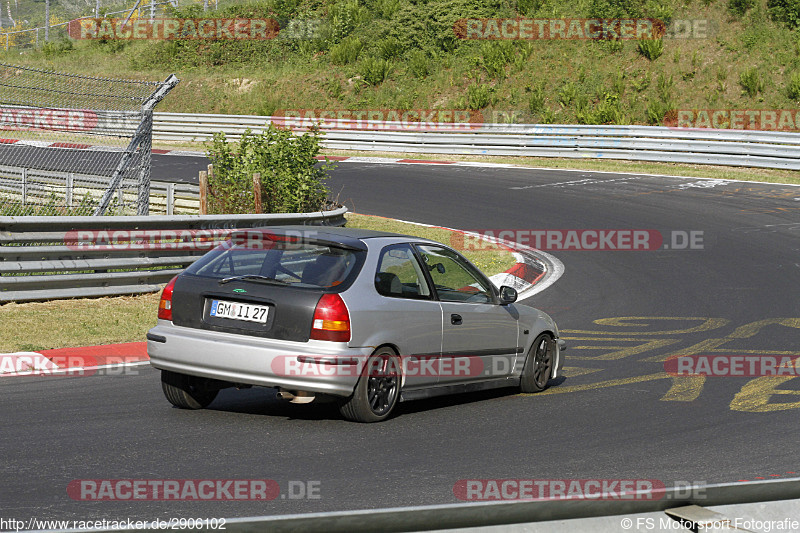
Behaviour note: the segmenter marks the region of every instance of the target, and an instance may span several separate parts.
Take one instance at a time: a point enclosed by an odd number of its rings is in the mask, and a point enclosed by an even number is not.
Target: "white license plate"
[[[210,316],[253,322],[266,323],[269,310],[268,306],[241,303],[218,300],[211,300]]]

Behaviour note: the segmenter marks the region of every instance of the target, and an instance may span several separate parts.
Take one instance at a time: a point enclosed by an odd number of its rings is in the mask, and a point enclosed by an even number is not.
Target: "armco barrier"
[[[77,297],[89,297],[156,292],[166,282],[227,236],[228,230],[278,225],[314,225],[343,226],[347,209],[343,207],[332,211],[295,214],[207,215],[91,217],[0,217],[0,302],[44,300]]]
[[[322,129],[325,133],[323,144],[326,148],[349,150],[425,153],[615,159],[800,170],[800,133],[744,130],[698,129],[645,126],[608,126],[496,124],[481,124],[465,133],[442,133],[440,129],[404,131],[409,125],[398,122],[362,122],[359,129],[354,129],[352,121],[327,121]],[[262,131],[274,117],[200,114],[154,113],[153,140],[180,142],[208,140],[216,132],[221,131],[235,140],[249,128],[255,132]],[[285,118],[276,119],[278,124],[285,123]]]

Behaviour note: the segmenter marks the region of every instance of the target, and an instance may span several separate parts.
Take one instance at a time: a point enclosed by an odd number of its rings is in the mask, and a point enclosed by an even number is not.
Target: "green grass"
[[[0,352],[33,351],[60,348],[143,341],[147,330],[155,325],[159,298],[159,293],[137,296],[109,297],[104,298],[61,300],[47,302],[11,303],[0,305]],[[445,230],[404,223],[390,219],[362,215],[348,214],[348,227],[357,227],[403,233],[436,240],[449,245],[452,232]],[[489,275],[504,271],[516,262],[508,252],[489,248],[487,251],[464,253]]]
[[[785,23],[772,20],[761,2],[732,15],[726,2],[584,0],[520,2],[508,0],[432,0],[428,2],[307,2],[263,0],[247,4],[220,3],[223,8],[206,16],[242,14],[288,20],[300,18],[322,18],[329,21],[319,38],[311,40],[277,39],[265,42],[131,42],[112,44],[81,41],[70,47],[0,52],[1,61],[101,76],[162,79],[174,71],[183,82],[158,106],[161,111],[245,114],[269,114],[281,109],[476,109],[489,121],[498,112],[516,111],[518,122],[578,123],[584,121],[611,123],[622,117],[630,123],[649,124],[648,107],[663,100],[679,109],[792,109],[797,105],[789,90],[790,74],[800,68],[800,49],[796,33]],[[652,42],[560,40],[508,41],[469,41],[456,38],[452,23],[461,18],[530,16],[542,18],[599,16],[670,17],[674,20],[705,19],[709,27],[707,38],[670,38]],[[652,80],[661,77],[676,80],[666,96]],[[619,96],[618,111],[609,112],[607,95]],[[176,16],[204,16],[186,8]],[[717,74],[723,68],[729,83],[721,83]]]
[[[157,293],[138,296],[112,297],[93,299],[60,300],[47,302],[9,303],[0,306],[0,352],[31,351],[68,347],[143,341],[147,330],[155,325],[159,297]]]

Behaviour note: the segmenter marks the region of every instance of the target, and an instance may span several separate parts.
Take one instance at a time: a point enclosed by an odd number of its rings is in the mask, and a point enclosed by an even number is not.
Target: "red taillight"
[[[162,292],[159,304],[158,313],[158,318],[161,319],[172,321],[172,300],[173,290],[177,277],[178,276],[174,276],[165,287]]]
[[[317,340],[323,340],[339,342],[349,342],[351,337],[349,313],[345,304],[339,294],[327,293],[322,296],[317,305],[314,313],[313,322],[310,338]]]

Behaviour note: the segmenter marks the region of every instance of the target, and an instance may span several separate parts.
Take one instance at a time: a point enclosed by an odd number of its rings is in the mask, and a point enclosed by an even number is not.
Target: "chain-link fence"
[[[153,107],[179,82],[173,74],[163,82],[112,79],[83,76],[10,65],[0,63],[0,215],[57,215],[148,214],[150,177],[152,122]]]
[[[134,21],[142,19],[151,20],[167,16],[178,8],[193,5],[202,5],[205,12],[210,8],[217,9],[219,0],[103,0],[101,9],[99,0],[95,3],[93,11],[88,9],[90,3],[63,0],[53,3],[50,12],[42,12],[43,6],[38,10],[23,17],[18,14],[13,17],[4,17],[0,12],[0,50],[40,48],[48,42],[55,43],[59,46],[71,46],[82,20],[89,18],[99,19],[118,15],[124,20]],[[31,18],[30,22],[22,18]],[[35,23],[37,27],[29,27]]]

